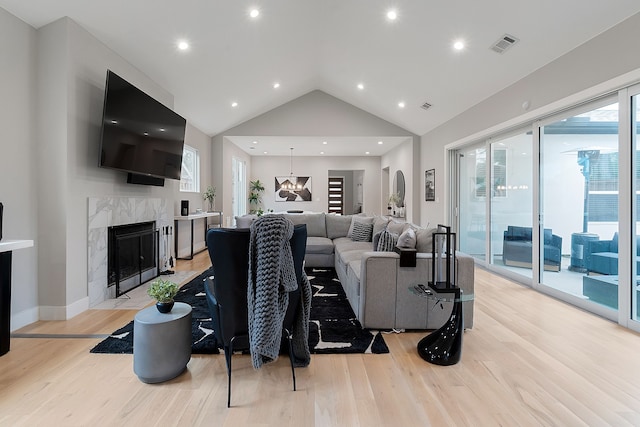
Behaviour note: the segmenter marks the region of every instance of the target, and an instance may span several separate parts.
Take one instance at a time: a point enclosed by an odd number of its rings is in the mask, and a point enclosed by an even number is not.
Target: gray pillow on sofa
[[[358,222],[366,224],[373,224],[374,218],[375,217],[370,217],[362,216],[358,214],[359,215],[353,215],[351,224],[347,234],[347,237],[352,237],[353,228],[355,223]]]
[[[412,227],[408,227],[398,238],[397,246],[405,248],[416,248],[416,234]]]
[[[352,241],[356,241],[369,242],[371,241],[372,237],[373,224],[367,224],[359,222],[355,222],[354,225],[352,235],[351,237]]]

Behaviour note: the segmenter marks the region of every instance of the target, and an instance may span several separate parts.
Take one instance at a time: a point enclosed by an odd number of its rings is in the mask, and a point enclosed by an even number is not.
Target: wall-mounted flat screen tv
[[[180,180],[186,120],[169,108],[160,103],[108,69],[106,81],[101,140],[100,166],[117,169],[144,176]]]

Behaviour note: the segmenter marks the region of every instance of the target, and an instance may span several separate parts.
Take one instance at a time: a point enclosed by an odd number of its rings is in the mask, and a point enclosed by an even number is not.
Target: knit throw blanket
[[[248,301],[248,319],[250,351],[254,368],[260,368],[263,364],[275,361],[279,354],[282,335],[282,328],[289,301],[289,292],[296,290],[298,286],[289,241],[293,234],[294,227],[291,221],[279,215],[266,215],[253,222],[250,231]],[[311,288],[305,274],[302,281],[303,285],[300,308],[294,322],[293,343],[297,366],[307,366],[310,359],[308,344],[308,327],[311,297]]]

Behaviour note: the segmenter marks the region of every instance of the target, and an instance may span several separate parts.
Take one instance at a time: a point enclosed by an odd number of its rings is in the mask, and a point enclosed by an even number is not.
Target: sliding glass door
[[[457,181],[458,187],[458,230],[460,250],[480,260],[486,260],[486,234],[487,230],[486,201],[486,182],[487,178],[486,163],[486,144],[482,142],[465,148],[456,152],[458,177]]]
[[[539,121],[535,121],[517,131],[488,137],[469,146],[455,149],[458,194],[456,207],[460,249],[476,258],[478,263],[539,290],[615,321],[640,332],[640,117],[640,84]]]
[[[619,229],[618,222],[619,162],[618,131],[619,125],[618,104],[608,100],[595,105],[587,110],[557,117],[540,128],[540,208],[542,223],[539,242],[543,264],[540,275],[540,282],[561,292],[616,310],[618,306],[618,253]]]
[[[523,276],[531,279],[534,263],[532,237],[532,188],[532,172],[533,168],[532,155],[532,139],[530,133],[524,131],[490,141],[491,168],[489,168],[490,180],[490,223],[491,235],[490,242],[491,264],[499,268],[506,269],[512,274]]]

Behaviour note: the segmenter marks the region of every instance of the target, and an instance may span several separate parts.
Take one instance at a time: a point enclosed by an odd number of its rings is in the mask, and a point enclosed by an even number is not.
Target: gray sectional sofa
[[[352,308],[363,327],[373,329],[435,329],[443,325],[451,313],[452,302],[442,303],[417,296],[408,289],[417,284],[427,284],[431,275],[431,235],[435,229],[424,229],[411,224],[395,222],[380,216],[368,217],[364,215],[344,216],[321,213],[303,213],[299,214],[283,214],[295,224],[306,224],[308,237],[304,266],[320,268],[334,267]],[[372,236],[385,228],[398,235],[410,227],[416,231],[416,267],[400,267],[400,255],[394,252],[375,251],[373,241],[353,241],[350,232],[353,222],[367,222],[373,224]],[[463,294],[470,298],[474,293],[474,259],[467,255],[457,251],[457,285],[462,288]],[[473,327],[473,299],[463,302],[465,328]],[[239,227],[247,224],[238,222]]]

